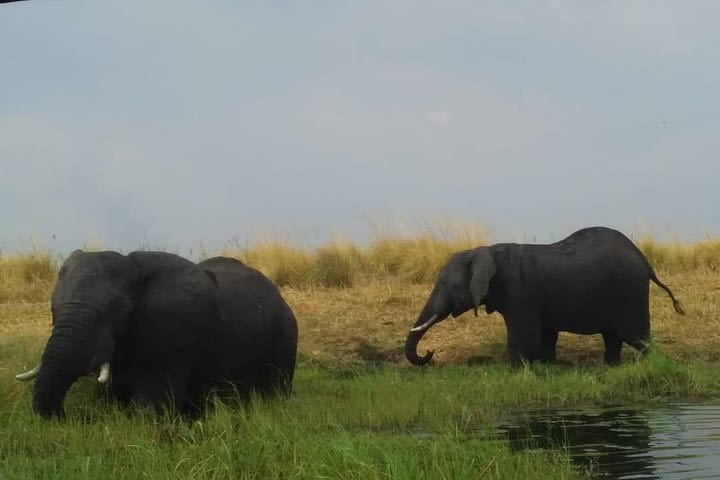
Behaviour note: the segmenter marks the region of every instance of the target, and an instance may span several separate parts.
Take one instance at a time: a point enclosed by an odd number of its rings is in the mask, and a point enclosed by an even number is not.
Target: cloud
[[[450,116],[448,112],[442,111],[434,111],[428,112],[424,115],[424,118],[434,125],[438,127],[444,127],[448,124],[450,120]]]
[[[566,226],[600,222],[627,226],[637,215],[697,233],[720,226],[720,209],[712,209],[718,165],[712,155],[720,146],[712,127],[720,101],[714,90],[720,79],[713,49],[720,37],[707,10],[672,4],[612,2],[589,6],[555,1],[552,9],[534,2],[481,5],[470,0],[418,5],[410,0],[357,2],[295,7],[264,2],[127,1],[106,3],[35,3],[0,17],[0,43],[20,45],[3,66],[7,72],[0,98],[0,248],[18,245],[32,232],[58,233],[73,248],[93,231],[112,244],[133,247],[147,238],[184,243],[225,239],[261,227],[322,232],[333,229],[353,234],[362,229],[365,212],[394,210],[401,219],[431,220],[436,214],[480,220],[497,228],[531,233],[558,232]],[[680,184],[684,195],[671,195]]]

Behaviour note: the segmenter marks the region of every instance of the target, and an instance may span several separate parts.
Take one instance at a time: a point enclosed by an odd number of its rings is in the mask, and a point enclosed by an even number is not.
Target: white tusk
[[[110,365],[107,361],[101,365],[101,366],[99,375],[97,381],[102,384],[102,383],[106,383],[109,378],[110,374]]]
[[[40,369],[40,365],[38,365],[29,371],[22,373],[16,375],[15,377],[17,380],[24,381],[28,381],[33,379],[37,376]]]
[[[424,331],[431,327],[434,324],[438,317],[438,314],[434,314],[430,319],[421,325],[410,329],[411,330],[409,331],[414,333]]]

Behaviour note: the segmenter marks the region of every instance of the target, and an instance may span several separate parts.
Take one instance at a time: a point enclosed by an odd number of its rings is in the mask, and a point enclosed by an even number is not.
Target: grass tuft
[[[379,237],[373,243],[369,251],[370,262],[378,272],[383,272],[412,283],[424,283],[434,281],[440,269],[452,254],[458,251],[472,248],[486,244],[486,236],[478,230],[457,229],[437,232],[429,230],[424,233],[410,237],[396,236]]]
[[[47,298],[54,283],[57,267],[52,255],[46,251],[36,250],[29,254],[22,254],[9,256],[0,254],[0,302],[6,302],[15,300],[30,301],[39,301]]]
[[[312,265],[311,269],[312,283],[318,285],[326,287],[352,287],[358,274],[363,272],[365,265],[363,254],[357,247],[349,243],[344,243],[334,242],[315,251],[312,257]]]
[[[707,269],[713,271],[720,271],[720,239],[711,239],[689,244],[684,244],[677,242],[662,244],[648,236],[637,241],[638,246],[648,259],[651,265],[656,269],[663,271],[691,271],[699,269]]]
[[[265,241],[254,245],[250,248],[230,250],[226,250],[220,254],[236,258],[259,270],[277,285],[281,287],[286,286],[300,288],[310,285],[312,269],[311,260],[307,252],[300,248],[278,241]]]

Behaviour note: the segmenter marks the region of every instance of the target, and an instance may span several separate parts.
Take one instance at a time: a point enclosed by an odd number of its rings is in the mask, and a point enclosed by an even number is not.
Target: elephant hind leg
[[[624,342],[637,350],[644,355],[648,354],[648,346],[650,342],[650,322],[648,297],[646,292],[641,298],[641,303],[633,304],[626,312],[622,323],[626,327],[620,332],[620,336]]]
[[[287,396],[291,393],[294,369],[278,362],[272,362],[266,364],[261,368],[258,379],[257,390],[261,395],[269,397],[278,395],[283,396]]]
[[[613,332],[602,332],[603,339],[605,345],[604,362],[609,365],[614,365],[620,363],[620,356],[623,340],[618,335]]]
[[[273,346],[267,357],[267,360],[260,370],[258,377],[258,390],[262,393],[272,396],[277,395],[287,396],[291,393],[296,364],[297,348],[297,331],[294,329],[289,329],[272,342]]]

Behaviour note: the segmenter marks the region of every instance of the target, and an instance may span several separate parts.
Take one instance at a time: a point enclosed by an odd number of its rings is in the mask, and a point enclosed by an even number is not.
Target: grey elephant
[[[440,271],[430,296],[406,339],[405,352],[408,361],[416,365],[427,364],[434,354],[431,350],[421,357],[417,354],[417,345],[429,328],[451,315],[455,317],[471,309],[477,314],[478,307],[484,305],[487,313],[500,312],[506,324],[508,353],[513,364],[526,360],[555,361],[558,331],[582,334],[602,334],[605,346],[604,361],[611,364],[619,362],[623,342],[645,353],[650,337],[649,296],[649,279],[665,290],[672,300],[676,312],[684,314],[683,307],[667,286],[660,282],[645,256],[630,239],[618,231],[603,227],[592,227],[579,230],[561,241],[545,245],[503,243],[457,252],[447,262]]]
[[[173,254],[158,252],[134,252],[127,255],[109,251],[88,253],[79,250],[72,253],[62,265],[52,297],[52,332],[37,368],[17,376],[21,380],[35,379],[32,404],[35,411],[45,417],[63,414],[63,402],[69,387],[82,375],[99,371],[98,382],[109,382],[109,393],[124,405],[133,402],[148,404],[159,410],[170,408],[178,413],[195,415],[203,411],[208,393],[213,389],[222,394],[230,391],[244,396],[254,391],[264,394],[288,394],[291,389],[295,367],[298,331],[295,317],[275,286],[259,272],[231,258],[216,257],[197,264]]]

